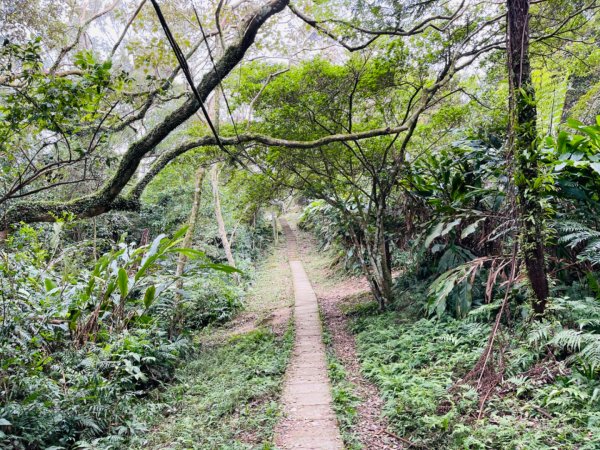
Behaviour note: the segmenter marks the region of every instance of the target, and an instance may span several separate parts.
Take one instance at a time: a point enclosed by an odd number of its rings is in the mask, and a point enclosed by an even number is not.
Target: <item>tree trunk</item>
[[[534,295],[533,307],[534,313],[538,318],[544,314],[549,292],[545,261],[543,210],[540,201],[540,192],[534,183],[540,174],[539,165],[539,155],[537,140],[535,94],[531,78],[531,70],[529,56],[529,0],[507,0],[508,16],[508,44],[507,48],[511,96],[510,150],[516,159],[515,184],[518,190],[519,216],[521,231],[521,249],[524,259],[528,276]]]
[[[93,256],[94,262],[96,262],[98,258],[97,257],[97,221],[95,216],[93,219]]]
[[[214,164],[211,169],[211,180],[214,202],[215,217],[217,222],[219,235],[223,245],[228,263],[231,267],[236,267],[234,258],[231,249],[224,222],[220,200],[219,185],[219,164]],[[239,281],[239,277],[235,274],[236,281]]]
[[[380,309],[383,310],[390,304],[393,299],[392,290],[392,277],[390,268],[388,264],[388,257],[385,244],[377,237],[375,241],[365,247],[372,269],[373,277],[375,280],[381,298],[380,305]]]
[[[272,224],[273,236],[274,244],[277,245],[278,243],[278,231],[277,218],[275,208],[272,213]]]
[[[188,227],[182,243],[182,248],[187,248],[191,247],[196,227],[200,207],[202,186],[205,173],[204,167],[199,167],[196,172],[195,177],[194,193],[192,206],[188,222]],[[180,254],[177,263],[175,275],[177,279],[176,284],[176,290],[174,308],[174,312],[171,325],[171,334],[174,334],[179,325],[181,317],[181,305],[183,284],[183,280],[182,276],[184,272],[186,263],[188,258],[184,254]]]
[[[374,241],[370,241],[361,236],[350,226],[350,233],[355,251],[361,265],[361,269],[369,284],[371,292],[378,303],[379,309],[383,311],[392,300],[392,279],[391,272],[387,263],[388,259],[386,252],[386,246],[378,244],[379,238]]]
[[[377,238],[376,241],[376,248],[378,248],[378,256],[379,260],[378,269],[381,279],[381,288],[384,296],[388,304],[393,300],[393,296],[392,292],[393,282],[391,270],[391,254],[389,250],[389,244],[386,240],[385,233],[385,225],[386,199],[382,197],[380,206],[377,210],[376,227]]]

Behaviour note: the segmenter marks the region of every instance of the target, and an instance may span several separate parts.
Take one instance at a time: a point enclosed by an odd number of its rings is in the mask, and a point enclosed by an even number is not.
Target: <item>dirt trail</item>
[[[316,296],[301,262],[298,258],[298,252],[295,234],[284,219],[280,221],[287,241],[289,260],[293,278],[295,301],[294,311],[295,327],[295,341],[292,359],[287,371],[282,400],[285,416],[278,425],[275,432],[275,442],[278,447],[284,449],[307,449],[340,450],[344,448],[332,405],[332,400],[327,372],[325,349],[322,339],[322,331]]]
[[[340,306],[344,304],[351,304],[353,297],[369,291],[368,283],[363,279],[352,278],[336,285],[334,289],[325,289],[319,286],[315,287],[328,331],[332,338],[332,345],[337,358],[343,365],[347,372],[347,379],[354,384],[355,390],[354,394],[359,397],[360,403],[357,408],[357,418],[353,428],[354,434],[366,449],[395,450],[404,448],[401,438],[390,432],[389,427],[382,414],[384,403],[379,394],[377,388],[362,375],[354,338],[348,330],[347,318],[341,310]]]

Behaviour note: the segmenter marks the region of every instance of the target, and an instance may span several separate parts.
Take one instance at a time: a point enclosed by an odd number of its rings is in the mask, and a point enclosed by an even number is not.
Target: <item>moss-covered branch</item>
[[[2,215],[2,229],[13,223],[23,222],[48,222],[69,212],[79,217],[92,217],[122,206],[131,206],[129,200],[118,200],[120,195],[135,173],[142,159],[159,144],[173,131],[193,115],[201,107],[197,99],[190,98],[140,139],[131,144],[121,159],[118,168],[110,180],[95,194],[66,202],[49,202],[45,201],[15,204]],[[223,56],[216,62],[214,69],[205,74],[197,87],[201,100],[205,101],[208,96],[241,60],[248,49],[253,43],[258,31],[268,18],[284,9],[290,0],[270,0],[247,15],[239,25],[240,36],[224,50]]]

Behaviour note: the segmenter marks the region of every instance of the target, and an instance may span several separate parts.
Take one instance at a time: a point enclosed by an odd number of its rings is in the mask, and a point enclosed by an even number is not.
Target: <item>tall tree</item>
[[[528,276],[534,295],[533,309],[536,316],[543,316],[549,294],[545,258],[544,239],[544,210],[541,203],[540,188],[540,156],[537,139],[535,93],[531,75],[531,67],[529,55],[530,0],[507,0],[508,43],[507,50],[511,97],[510,102],[511,122],[509,149],[515,158],[515,183],[518,191],[519,207],[519,218],[521,230],[521,248]]]

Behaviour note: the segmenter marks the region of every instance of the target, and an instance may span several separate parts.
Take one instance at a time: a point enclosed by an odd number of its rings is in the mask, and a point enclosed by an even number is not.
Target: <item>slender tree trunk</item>
[[[219,164],[213,164],[210,175],[213,195],[215,216],[217,222],[219,235],[221,239],[225,252],[228,263],[231,267],[236,267],[234,258],[231,249],[224,222],[220,200],[219,185]],[[236,282],[238,278],[236,273]]]
[[[516,160],[515,182],[518,192],[521,233],[521,247],[529,280],[534,294],[533,311],[538,318],[544,314],[549,293],[545,261],[543,210],[541,205],[539,189],[533,184],[540,174],[537,142],[535,93],[531,78],[531,70],[529,56],[529,0],[507,0],[508,16],[508,44],[507,48],[511,95],[511,114],[510,147]]]
[[[381,278],[381,288],[384,296],[388,304],[393,300],[393,296],[392,292],[393,282],[391,268],[391,255],[389,249],[389,243],[386,241],[385,230],[386,198],[382,198],[379,206],[377,210],[376,223],[376,229],[377,237],[376,244],[378,249],[379,267],[379,271]]]
[[[201,194],[205,171],[204,167],[199,167],[195,174],[195,179],[193,201],[191,210],[187,225],[188,227],[182,243],[182,248],[187,248],[191,247],[198,219],[201,200]],[[183,283],[183,275],[188,258],[184,254],[180,254],[177,263],[175,275],[177,279],[176,284],[176,292],[175,297],[174,312],[171,325],[171,334],[174,334],[176,330],[179,326],[179,322],[181,318],[181,306]]]
[[[93,257],[95,263],[97,260],[97,221],[95,216],[93,219]]]
[[[275,244],[277,245],[278,243],[278,231],[277,218],[275,210],[275,208],[272,212],[272,221],[273,239]]]

